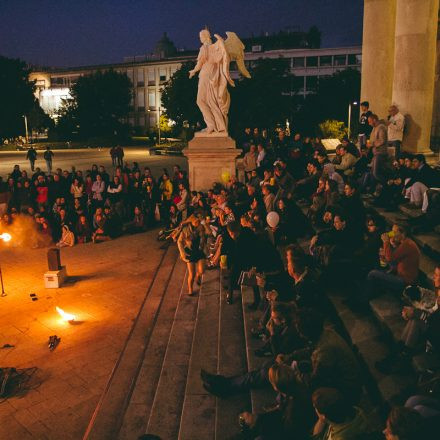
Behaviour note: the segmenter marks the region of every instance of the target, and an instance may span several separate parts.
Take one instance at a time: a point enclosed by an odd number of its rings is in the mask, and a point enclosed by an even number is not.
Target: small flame
[[[4,241],[5,242],[6,242],[10,241],[12,237],[11,236],[9,233],[4,233],[0,234],[0,239]]]
[[[75,315],[74,315],[67,313],[63,310],[57,306],[56,305],[56,309],[58,313],[59,313],[63,320],[68,321],[74,321],[75,319]]]

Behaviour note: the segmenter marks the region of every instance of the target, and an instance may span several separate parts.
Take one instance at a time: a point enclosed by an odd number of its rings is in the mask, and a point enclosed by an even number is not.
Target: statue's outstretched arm
[[[199,52],[199,53],[196,65],[193,69],[189,71],[189,78],[192,78],[196,73],[200,71],[204,63],[204,56],[203,58],[201,52],[202,48]]]

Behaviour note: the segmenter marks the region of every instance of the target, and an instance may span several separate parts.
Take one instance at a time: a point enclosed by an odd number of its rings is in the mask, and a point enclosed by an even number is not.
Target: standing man
[[[118,145],[116,148],[116,153],[117,158],[118,166],[123,166],[123,163],[124,151],[122,147]]]
[[[400,155],[401,142],[403,138],[403,134],[405,123],[405,118],[403,114],[399,112],[399,108],[395,105],[391,105],[388,111],[389,114],[387,123],[388,129],[388,141],[389,145],[395,147],[395,156],[397,159]]]
[[[31,171],[34,172],[34,167],[37,156],[37,153],[33,146],[32,145],[28,151],[27,150],[26,159],[28,159],[29,160],[31,168]]]
[[[117,147],[113,146],[112,146],[110,150],[110,154],[112,161],[113,168],[115,168],[117,164]]]
[[[369,109],[369,101],[363,101],[360,105],[361,112],[359,120],[359,132],[358,136],[359,142],[359,150],[361,147],[366,145],[366,141],[369,137],[371,133],[371,127],[368,122],[368,118],[372,113]]]
[[[52,159],[54,155],[49,146],[47,146],[47,148],[43,156],[46,162],[47,170],[49,174],[52,172]]]
[[[373,153],[372,166],[372,174],[376,181],[381,182],[385,181],[385,175],[388,157],[387,147],[388,145],[387,128],[383,122],[379,120],[378,116],[375,114],[371,114],[368,118],[368,122],[372,128],[370,136],[370,141]]]

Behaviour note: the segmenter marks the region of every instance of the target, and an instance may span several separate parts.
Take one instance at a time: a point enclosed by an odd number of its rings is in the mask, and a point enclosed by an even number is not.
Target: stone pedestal
[[[50,271],[45,272],[44,274],[44,278],[45,288],[60,288],[61,286],[64,282],[67,277],[66,266],[62,266],[60,270]]]
[[[236,175],[236,159],[242,151],[236,148],[235,140],[226,135],[218,134],[206,134],[199,131],[192,140],[188,143],[188,147],[183,150],[183,154],[188,158],[189,180],[191,190],[200,191],[205,191],[212,187],[214,182],[222,182],[222,173],[229,173],[230,176]]]

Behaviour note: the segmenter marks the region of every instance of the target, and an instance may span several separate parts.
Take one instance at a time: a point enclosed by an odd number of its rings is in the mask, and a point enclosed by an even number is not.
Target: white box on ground
[[[65,280],[67,277],[66,266],[62,266],[60,270],[54,271],[49,271],[45,272],[44,277],[45,288],[59,288]]]

